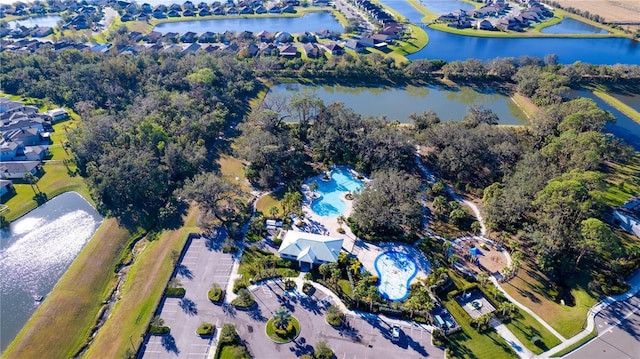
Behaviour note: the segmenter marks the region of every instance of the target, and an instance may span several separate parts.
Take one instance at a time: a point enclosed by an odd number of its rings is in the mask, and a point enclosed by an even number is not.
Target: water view
[[[572,18],[564,18],[561,22],[555,25],[545,28],[541,30],[542,33],[555,34],[605,34],[609,33],[608,31],[574,19]]]
[[[271,88],[265,99],[267,104],[272,96],[291,96],[300,92],[304,92],[322,99],[327,105],[336,102],[341,102],[363,116],[379,117],[384,116],[390,121],[397,120],[402,123],[407,123],[410,114],[432,110],[437,113],[441,120],[445,121],[449,120],[460,121],[466,112],[468,107],[475,104],[481,104],[498,115],[501,124],[517,125],[528,124],[527,118],[512,100],[507,96],[488,89],[477,91],[470,87],[415,86],[395,87],[352,87],[337,85],[318,86],[295,84],[281,84]]]
[[[472,10],[476,7],[474,5],[466,2],[455,0],[418,0],[422,5],[431,11],[435,12],[437,14],[446,14],[461,9],[466,11],[468,10]],[[391,7],[394,7],[396,1],[387,1]],[[405,3],[407,2],[402,0],[401,1]]]
[[[630,118],[593,94],[591,91],[585,90],[575,90],[570,94],[574,97],[586,97],[594,100],[601,109],[611,112],[616,119],[616,122],[611,124],[606,124],[606,131],[611,133],[623,139],[629,144],[633,146],[636,150],[640,151],[640,124],[634,121]]]
[[[35,299],[40,296],[46,297],[83,247],[93,235],[101,223],[102,218],[88,202],[76,192],[59,195],[11,224],[9,228],[0,230],[0,274],[2,278],[0,288],[1,346],[2,351],[6,348],[36,309],[38,304]]]
[[[62,17],[57,15],[51,15],[49,16],[45,16],[31,17],[21,20],[17,20],[11,21],[7,23],[9,28],[15,28],[19,26],[25,26],[30,28],[35,26],[44,27],[55,27],[60,20],[62,20]]]
[[[240,32],[243,31],[250,31],[256,33],[265,30],[274,33],[280,31],[286,31],[290,33],[298,33],[308,31],[317,31],[327,29],[333,31],[343,32],[344,28],[335,18],[330,12],[315,12],[313,13],[308,13],[301,17],[279,17],[233,18],[216,19],[189,21],[184,21],[164,23],[157,25],[153,30],[163,33],[172,32],[181,33],[185,33],[190,31],[198,33],[209,31],[217,33],[222,33],[226,31]]]
[[[497,57],[509,57],[532,56],[542,58],[548,54],[557,54],[559,63],[570,64],[578,61],[596,64],[614,64],[618,63],[633,64],[638,64],[640,60],[640,45],[638,41],[625,38],[485,38],[452,34],[431,29],[426,30],[429,37],[428,45],[416,53],[407,56],[409,60],[424,59],[442,59],[446,61],[464,60],[471,58],[486,60],[493,59]]]

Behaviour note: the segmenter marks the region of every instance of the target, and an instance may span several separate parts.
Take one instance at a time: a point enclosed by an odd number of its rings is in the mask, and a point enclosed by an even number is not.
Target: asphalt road
[[[611,305],[597,315],[595,319],[598,332],[598,337],[588,343],[564,358],[577,359],[636,359],[640,358],[640,294],[637,295],[624,302],[617,302]]]

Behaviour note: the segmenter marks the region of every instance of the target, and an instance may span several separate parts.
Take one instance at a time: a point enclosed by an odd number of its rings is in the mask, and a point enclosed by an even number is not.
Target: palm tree
[[[318,184],[317,182],[313,182],[309,184],[309,189],[313,192],[315,193],[318,189]]]
[[[290,312],[285,308],[284,307],[280,307],[274,312],[273,319],[273,323],[276,328],[282,330],[286,330],[292,320],[292,316]]]
[[[422,302],[419,296],[414,295],[410,297],[403,303],[404,307],[410,311],[410,319],[412,319],[414,314],[414,311],[422,308]]]
[[[454,253],[448,257],[448,261],[451,266],[453,267],[457,261],[458,261],[459,257],[458,255]]]
[[[330,274],[331,273],[331,269],[327,263],[320,265],[318,269],[320,273],[323,277],[323,281],[326,280],[326,276]]]
[[[516,309],[516,308],[515,304],[508,301],[505,301],[500,303],[499,308],[500,309],[502,310],[502,316],[504,317],[506,313],[510,313],[509,314]]]
[[[29,184],[34,192],[34,195],[36,195],[39,193],[40,193],[39,187],[37,185],[38,177],[28,172],[24,174],[23,179],[23,180]],[[36,192],[35,188],[34,190],[34,185],[35,185],[38,191]]]
[[[476,278],[480,285],[482,287],[486,286],[489,280],[489,277],[487,273],[481,272],[476,277]]]
[[[153,326],[159,327],[164,325],[164,321],[161,317],[156,315],[156,316],[153,317],[150,323]]]
[[[278,206],[274,205],[269,208],[269,213],[272,218],[276,218],[279,212]]]
[[[443,254],[446,259],[449,255],[449,252],[453,245],[450,241],[446,240],[443,243]]]
[[[338,219],[336,219],[340,229],[341,227],[342,229],[342,225],[343,225],[345,221],[345,217],[342,215],[341,215],[336,218]]]
[[[433,203],[434,210],[437,216],[444,214],[447,208],[447,201],[446,197],[442,196],[438,196],[434,198]]]

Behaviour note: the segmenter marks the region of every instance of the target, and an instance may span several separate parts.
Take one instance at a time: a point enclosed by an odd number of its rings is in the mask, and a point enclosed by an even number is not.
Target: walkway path
[[[493,323],[496,330],[518,353],[520,357],[527,358],[547,358],[579,342],[591,334],[595,326],[595,318],[598,313],[613,303],[628,300],[640,292],[640,270],[638,270],[628,279],[631,289],[625,293],[617,296],[612,296],[608,297],[590,309],[588,313],[587,322],[587,327],[580,333],[568,339],[563,336],[533,311],[519,302],[505,291],[495,277],[491,276],[490,278],[493,283],[503,294],[507,299],[536,319],[555,336],[563,342],[538,356],[527,349],[521,344],[505,326],[501,324]],[[484,220],[476,204],[470,201],[464,199],[459,195],[450,187],[446,186],[447,193],[457,201],[465,204],[471,209],[481,226],[481,234],[478,238],[487,241],[491,241],[485,238],[486,228]],[[436,183],[436,177],[421,161],[419,152],[419,148],[416,149],[416,162],[419,168],[429,183]],[[507,257],[508,264],[512,260],[507,251],[503,251]],[[519,351],[515,346],[520,346],[523,350]]]

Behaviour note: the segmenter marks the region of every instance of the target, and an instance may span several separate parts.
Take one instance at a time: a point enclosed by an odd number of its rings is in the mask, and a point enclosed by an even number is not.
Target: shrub
[[[328,323],[329,324],[335,327],[339,327],[342,326],[344,318],[344,313],[341,312],[339,308],[333,305],[327,309],[326,319]]]
[[[314,357],[317,359],[332,359],[334,355],[333,351],[326,342],[321,340],[316,345],[314,349]]]
[[[239,343],[240,338],[236,330],[234,325],[230,323],[225,323],[222,327],[220,331],[220,344],[232,344]]]
[[[170,287],[165,289],[165,296],[170,297],[184,297],[186,290],[183,288],[174,288]]]
[[[303,293],[304,293],[308,295],[312,293],[315,288],[311,283],[307,282],[306,281],[303,285],[302,289]],[[309,274],[311,273],[306,273]]]
[[[296,284],[295,281],[291,280],[292,279],[288,279],[284,281],[285,289],[288,290],[292,290],[296,288]]]
[[[169,333],[170,329],[168,326],[159,326],[151,325],[149,328],[149,334],[154,335],[164,335]]]
[[[214,327],[212,323],[206,322],[202,322],[196,331],[198,335],[202,336],[206,336],[211,335],[214,333]]]
[[[240,308],[248,308],[254,305],[255,304],[255,300],[251,294],[248,290],[243,288],[238,291],[238,297],[237,297],[230,303],[234,306]]]
[[[222,301],[224,297],[224,292],[220,286],[216,283],[214,283],[211,288],[208,292],[208,298],[211,302],[218,303],[222,302]]]
[[[234,282],[233,291],[234,293],[238,293],[240,289],[244,289],[248,288],[249,284],[249,283],[246,279],[242,278],[240,279],[239,279]]]

